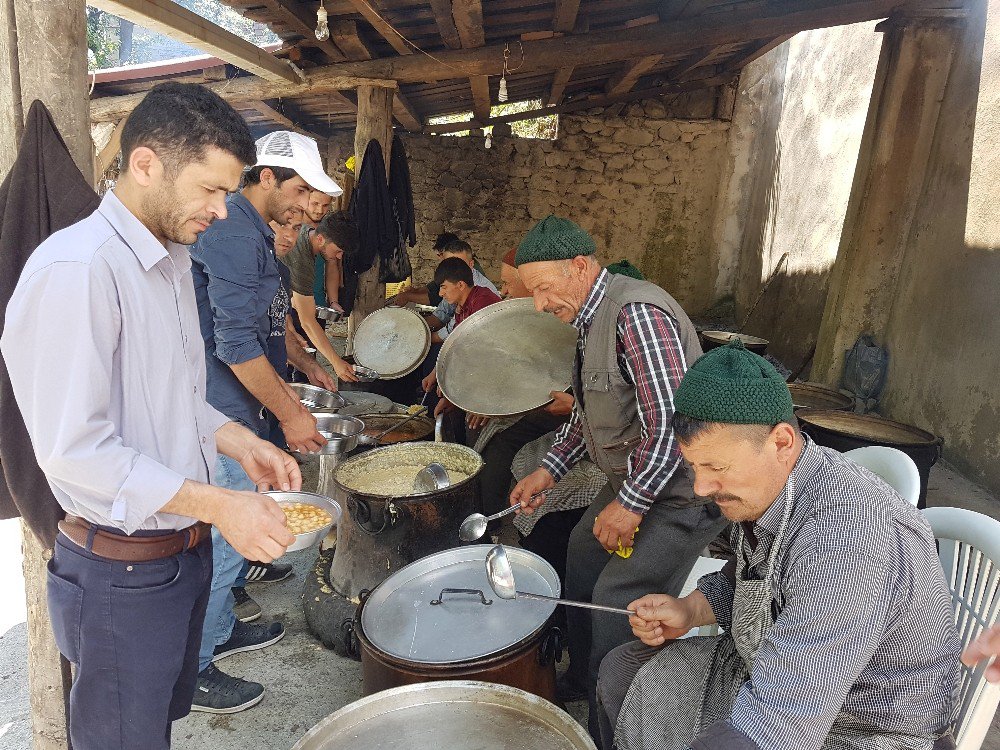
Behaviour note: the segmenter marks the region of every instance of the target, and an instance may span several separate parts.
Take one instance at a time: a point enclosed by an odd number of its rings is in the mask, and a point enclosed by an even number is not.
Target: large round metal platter
[[[345,406],[341,407],[336,410],[339,415],[356,416],[367,414],[382,414],[389,413],[393,408],[393,402],[388,398],[378,394],[360,391],[341,390],[337,393],[347,402]]]
[[[381,379],[395,379],[412,372],[425,358],[430,348],[431,336],[429,326],[420,314],[406,308],[386,307],[370,314],[361,323],[355,333],[353,348],[354,359],[357,363],[378,373]]]
[[[568,714],[547,700],[510,686],[477,681],[449,680],[406,685],[373,694],[348,705],[320,721],[295,744],[292,750],[423,750],[430,748],[476,750],[595,750],[595,746],[584,728]]]
[[[393,657],[423,664],[451,664],[478,659],[507,650],[533,636],[548,620],[556,606],[553,602],[525,599],[506,600],[494,595],[486,575],[485,558],[492,545],[471,545],[451,549],[424,557],[396,572],[376,587],[365,602],[361,622],[364,633],[374,646]],[[560,595],[560,580],[551,565],[538,555],[519,548],[509,548],[508,553],[518,590],[556,597]],[[446,588],[479,590],[483,596],[451,593],[441,593]]]
[[[437,378],[444,397],[467,412],[494,417],[522,414],[552,402],[550,392],[566,390],[571,384],[577,335],[575,329],[548,313],[536,312],[532,299],[520,298],[501,301],[476,312],[456,327],[443,344],[437,362]]]

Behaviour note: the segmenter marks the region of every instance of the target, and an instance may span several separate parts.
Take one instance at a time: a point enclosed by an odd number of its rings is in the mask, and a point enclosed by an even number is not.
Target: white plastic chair
[[[726,560],[703,556],[699,556],[691,572],[685,582],[678,597],[688,596],[696,587],[698,579],[707,574],[721,570],[725,566]],[[706,625],[691,630],[681,637],[685,638],[697,635],[706,636],[717,635],[720,631],[718,625]]]
[[[894,448],[882,446],[866,446],[847,451],[843,454],[854,462],[865,467],[880,477],[912,505],[917,506],[920,492],[920,476],[916,465],[912,458],[902,451]]]
[[[952,596],[956,626],[964,648],[984,630],[994,625],[1000,612],[1000,521],[976,512],[952,507],[927,508],[924,513],[938,541],[940,559]],[[961,702],[955,725],[955,734],[958,750],[979,750],[988,731],[1000,700],[1000,685],[987,683],[984,674],[988,661],[971,668],[962,666]]]

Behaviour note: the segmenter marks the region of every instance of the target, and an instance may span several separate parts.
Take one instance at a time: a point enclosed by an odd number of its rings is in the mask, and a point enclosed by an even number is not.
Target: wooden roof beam
[[[558,69],[553,77],[553,81],[546,102],[548,106],[556,106],[560,104],[566,87],[570,80],[574,71],[574,67],[563,67]]]
[[[431,7],[441,38],[447,48],[452,49],[460,49],[462,46],[462,41],[459,35],[452,12],[452,0],[430,0]]]
[[[485,38],[483,20],[482,0],[452,0],[452,16],[463,48],[467,49],[478,48],[485,45]]]
[[[349,20],[340,20],[329,23],[331,37],[350,60],[370,60],[377,56],[360,35],[357,22]]]
[[[364,17],[367,22],[388,42],[399,55],[411,55],[413,50],[403,39],[399,33],[383,18],[376,8],[377,0],[348,0],[351,6]]]
[[[399,90],[394,92],[392,107],[394,119],[407,130],[411,132],[420,132],[423,128],[424,123],[418,113],[406,99]]]
[[[611,96],[624,94],[632,90],[639,79],[660,62],[663,57],[662,53],[647,56],[634,60],[622,68],[608,80],[605,90],[607,95]]]
[[[558,32],[569,33],[573,31],[576,25],[577,18],[580,4],[580,0],[556,0],[553,21],[553,30]]]
[[[250,104],[251,108],[269,120],[277,124],[282,125],[285,129],[293,131],[314,139],[319,143],[325,143],[326,139],[325,137],[298,125],[294,121],[265,101],[257,101]]]
[[[329,40],[321,41],[315,38],[316,19],[315,14],[310,15],[296,0],[261,0],[262,4],[281,22],[303,37],[301,45],[317,48],[332,61],[337,62],[347,59],[345,55]]]
[[[713,46],[698,49],[670,68],[665,77],[673,80],[677,80],[705,64],[716,54],[718,47]]]
[[[206,52],[272,82],[287,83],[296,83],[300,80],[288,63],[170,0],[87,0],[92,6],[130,21]]]
[[[763,56],[790,39],[796,34],[792,33],[783,35],[756,43],[739,55],[735,56],[723,66],[723,72],[736,72],[755,60]]]
[[[489,84],[489,80],[488,76],[474,76],[469,79],[473,102],[473,117],[477,122],[482,123],[490,119],[491,113],[491,105]]]

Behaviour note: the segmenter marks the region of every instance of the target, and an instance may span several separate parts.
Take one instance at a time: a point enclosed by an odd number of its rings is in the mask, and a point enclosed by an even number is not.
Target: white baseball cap
[[[330,176],[324,172],[318,147],[316,141],[306,136],[290,131],[276,131],[266,135],[256,141],[257,159],[256,166],[286,167],[295,171],[312,189],[334,197],[341,195],[343,191]]]

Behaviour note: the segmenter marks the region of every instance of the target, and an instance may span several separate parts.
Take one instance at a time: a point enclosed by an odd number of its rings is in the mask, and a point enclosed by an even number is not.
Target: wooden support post
[[[54,2],[37,2],[33,0],[0,0],[0,179],[4,178],[14,162],[23,128],[23,118],[36,98],[45,103],[77,164],[88,180],[93,177],[94,157],[89,125],[85,0],[58,0]],[[23,537],[23,565],[27,604],[29,696],[34,750],[65,750],[69,747],[67,700],[70,683],[70,666],[56,648],[47,609],[46,592],[46,565],[52,554],[25,526]]]
[[[390,162],[392,139],[392,110],[393,90],[369,86],[359,86],[357,90],[358,110],[355,140],[355,174],[360,177],[365,150],[369,142],[373,139],[380,141],[387,171]],[[378,282],[379,263],[377,259],[375,265],[360,277],[356,301],[349,320],[351,335],[355,331],[358,324],[369,314],[383,305],[385,296],[385,285]],[[353,342],[352,337],[347,344],[350,352]]]
[[[917,19],[911,17],[902,22],[888,21],[878,28],[885,31],[854,179],[820,328],[811,379],[829,383],[839,383],[846,351],[861,333],[870,333],[880,342],[887,329],[896,294],[897,283],[910,244],[911,229],[924,183],[941,106],[952,65],[952,58],[961,33],[961,21],[936,18]]]

